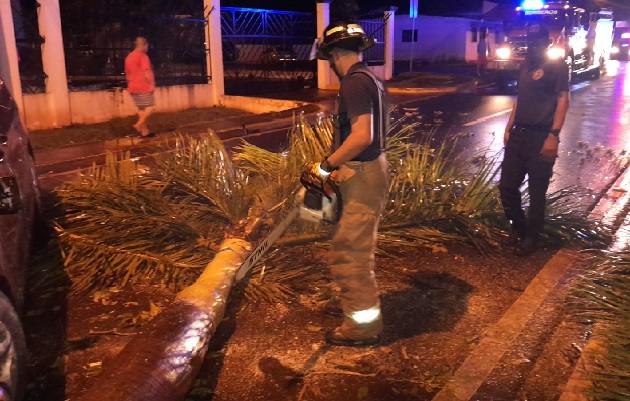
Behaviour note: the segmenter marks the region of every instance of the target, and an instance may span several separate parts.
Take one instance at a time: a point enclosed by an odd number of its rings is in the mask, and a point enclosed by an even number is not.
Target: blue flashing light
[[[289,11],[285,11],[266,9],[253,8],[241,7],[221,7],[221,11],[240,12],[263,13],[275,14],[282,15],[312,15],[312,13],[304,12]]]
[[[543,0],[524,0],[521,6],[523,10],[539,10],[543,8],[544,4]]]

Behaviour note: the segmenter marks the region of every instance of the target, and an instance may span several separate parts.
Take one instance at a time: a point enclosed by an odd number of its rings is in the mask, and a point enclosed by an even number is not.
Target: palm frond
[[[154,161],[161,173],[160,178],[165,185],[169,185],[173,191],[179,191],[193,197],[204,199],[216,215],[224,218],[235,224],[247,215],[247,211],[251,203],[251,197],[248,188],[248,176],[245,170],[236,169],[221,140],[211,132],[201,137],[179,137],[173,148],[154,156]]]
[[[236,148],[234,158],[240,167],[249,173],[253,189],[256,188],[256,195],[260,200],[265,210],[269,210],[287,199],[293,199],[296,191],[299,187],[299,177],[306,164],[321,160],[329,153],[332,142],[332,135],[333,129],[330,119],[322,119],[315,125],[307,124],[304,118],[299,118],[289,133],[289,144],[287,149],[280,153],[270,152],[244,141]]]
[[[95,285],[123,284],[149,278],[179,284],[207,264],[214,252],[212,247],[220,241],[226,227],[236,225],[244,219],[259,219],[261,214],[282,213],[292,206],[301,171],[307,163],[321,160],[330,151],[333,129],[330,119],[320,119],[314,126],[299,117],[290,132],[287,150],[279,153],[270,152],[245,142],[235,149],[232,159],[218,138],[211,134],[198,138],[180,137],[174,146],[154,156],[151,168],[141,166],[128,155],[108,155],[106,166],[93,168],[73,182],[68,183],[57,190],[67,215],[57,223],[68,269],[80,289]],[[444,142],[437,147],[431,145],[436,128],[401,118],[393,124],[387,142],[392,174],[389,203],[385,211],[381,238],[382,250],[395,252],[396,244],[409,243],[443,252],[453,243],[467,243],[483,253],[493,253],[507,225],[498,198],[496,157],[482,157],[476,165],[454,156],[455,142]],[[573,194],[568,190],[551,196],[549,204],[552,215],[548,235],[557,238],[577,238],[577,242],[598,245],[607,239],[604,228],[592,225],[565,202]],[[302,243],[327,237],[328,227],[304,223],[294,225],[285,236],[283,243]],[[419,135],[426,138],[418,144],[411,140]],[[286,295],[286,286],[275,290]],[[308,274],[308,269],[296,269],[303,274]]]
[[[595,332],[603,347],[587,348],[589,360],[597,360],[597,365],[589,367],[588,377],[594,385],[588,391],[594,399],[609,400],[630,400],[630,341],[627,334],[630,327],[630,253],[626,251],[619,253],[609,253],[597,258],[592,268],[578,279],[571,293],[569,313],[573,318],[591,325],[595,323]]]
[[[165,284],[182,283],[183,270],[201,270],[211,259],[214,253],[212,245],[219,242],[228,221],[223,211],[229,208],[219,207],[208,200],[219,196],[209,197],[207,186],[203,193],[194,192],[187,184],[196,181],[191,178],[184,184],[174,182],[164,178],[170,174],[174,176],[181,173],[172,168],[154,176],[127,155],[108,154],[106,164],[101,167],[94,166],[75,180],[66,183],[56,190],[66,215],[56,223],[68,271],[78,290],[94,286],[119,285],[146,279],[158,280]],[[197,153],[190,153],[180,158],[180,163],[190,165],[184,157],[197,158],[199,153],[208,151],[207,147],[197,146]]]

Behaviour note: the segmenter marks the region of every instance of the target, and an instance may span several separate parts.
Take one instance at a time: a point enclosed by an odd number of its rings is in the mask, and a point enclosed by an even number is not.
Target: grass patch
[[[626,250],[619,253],[607,253],[596,259],[594,266],[579,279],[572,293],[569,316],[587,324],[598,336],[601,346],[586,350],[589,354],[589,359],[596,362],[588,370],[587,377],[594,385],[586,391],[586,395],[595,400],[630,400],[630,342],[628,334],[630,327],[630,251]]]
[[[45,149],[121,138],[138,135],[132,126],[137,120],[136,116],[117,118],[107,122],[92,124],[78,124],[61,128],[30,131],[30,137],[31,143],[34,149]],[[197,108],[174,112],[155,113],[149,121],[152,132],[165,132],[172,131],[184,125],[201,122],[210,122],[233,117],[252,115],[244,110],[222,107],[211,107],[207,108]]]

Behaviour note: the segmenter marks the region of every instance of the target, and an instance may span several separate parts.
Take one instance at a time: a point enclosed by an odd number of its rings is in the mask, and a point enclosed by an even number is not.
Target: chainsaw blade
[[[298,205],[289,211],[288,215],[275,226],[269,233],[252,251],[238,269],[235,276],[237,282],[241,280],[253,267],[283,233],[284,233],[299,214],[300,207]]]

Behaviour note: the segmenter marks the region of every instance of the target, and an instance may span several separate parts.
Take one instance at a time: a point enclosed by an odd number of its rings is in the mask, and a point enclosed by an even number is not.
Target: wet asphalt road
[[[560,152],[554,171],[554,176],[550,191],[575,186],[586,188],[595,196],[603,191],[615,179],[620,167],[625,161],[620,155],[630,148],[630,65],[611,61],[606,75],[595,81],[590,80],[586,77],[579,77],[571,87],[571,105],[561,137]],[[433,143],[457,138],[458,146],[464,158],[472,158],[484,154],[488,156],[497,155],[502,158],[503,134],[516,94],[514,89],[499,90],[495,85],[488,84],[472,92],[451,94],[411,101],[405,96],[395,95],[390,98],[392,104],[400,106],[402,112],[406,109],[417,109],[423,123],[432,124],[437,121],[440,125]],[[247,140],[264,148],[277,149],[285,142],[284,131],[252,136]]]
[[[573,186],[584,187],[597,194],[611,183],[624,160],[619,156],[630,149],[630,128],[628,124],[630,116],[630,65],[610,61],[606,75],[593,82],[586,77],[579,77],[571,87],[571,105],[561,137],[560,154],[555,167],[551,191]],[[431,122],[437,113],[442,122],[437,134],[438,140],[450,137],[458,137],[458,146],[462,148],[464,157],[474,157],[482,154],[502,156],[503,135],[516,95],[513,89],[501,91],[492,84],[471,93],[459,93],[408,103],[403,107],[416,108],[424,120]]]

